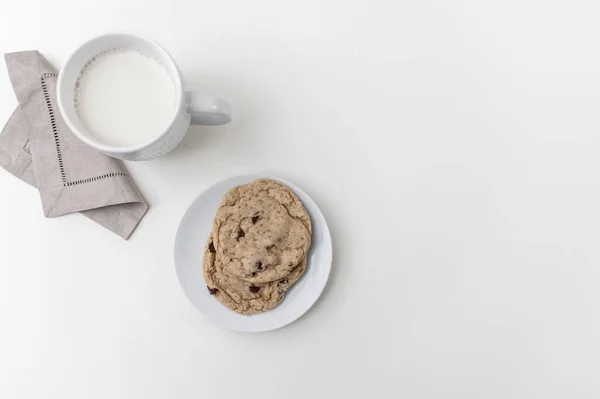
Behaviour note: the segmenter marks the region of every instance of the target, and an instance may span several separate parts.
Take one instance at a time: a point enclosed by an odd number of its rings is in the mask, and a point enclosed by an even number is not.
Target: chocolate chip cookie
[[[281,279],[290,273],[306,256],[311,240],[311,225],[309,215],[295,194],[283,184],[270,180],[261,179],[249,184],[233,188],[224,196],[213,223],[213,233],[214,245],[220,249],[216,254],[218,264],[227,273],[253,283],[265,283]]]
[[[287,186],[271,180],[261,179],[248,184],[231,189],[225,195],[220,205],[213,223],[213,229],[205,250],[203,266],[204,276],[210,292],[221,302],[234,311],[244,314],[251,314],[271,309],[276,306],[283,300],[285,292],[302,276],[306,268],[306,255],[310,245],[312,228],[308,213],[298,198]]]
[[[249,315],[266,311],[272,309],[281,303],[290,287],[301,278],[306,268],[307,262],[305,258],[284,278],[264,284],[255,284],[230,275],[218,268],[215,261],[216,257],[214,245],[211,237],[205,249],[205,254],[203,262],[203,273],[209,293],[215,296],[217,300],[230,309],[240,314]]]

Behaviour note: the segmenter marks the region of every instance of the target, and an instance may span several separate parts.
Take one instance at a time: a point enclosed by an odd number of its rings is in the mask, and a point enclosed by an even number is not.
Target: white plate
[[[174,254],[176,271],[183,290],[192,303],[212,321],[217,324],[229,329],[247,332],[260,332],[280,328],[294,321],[304,314],[316,301],[321,294],[329,277],[332,261],[332,242],[328,226],[324,217],[317,205],[305,192],[291,183],[277,177],[258,175],[249,175],[229,178],[214,185],[202,193],[190,206],[183,217],[176,235]],[[268,178],[283,183],[292,189],[300,199],[310,215],[313,229],[311,247],[308,254],[307,270],[301,279],[291,287],[280,305],[269,311],[249,316],[240,315],[228,309],[209,294],[202,273],[202,261],[205,245],[212,228],[212,223],[218,207],[223,196],[228,190],[236,186],[249,183],[260,178]]]

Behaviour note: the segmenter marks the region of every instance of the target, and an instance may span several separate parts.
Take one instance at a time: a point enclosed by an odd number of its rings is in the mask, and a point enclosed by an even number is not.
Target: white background
[[[74,48],[89,37],[109,31],[133,31],[153,37],[172,53],[191,87],[229,99],[235,107],[235,121],[226,127],[196,129],[174,152],[161,160],[127,165],[152,208],[128,243],[79,215],[44,220],[37,192],[0,169],[0,398],[401,398],[600,398],[600,74],[598,1],[362,0],[329,1],[223,0],[68,0],[42,1],[10,0],[0,6],[0,52],[38,49],[59,67]],[[187,300],[176,281],[171,250],[178,222],[189,204],[205,187],[227,176],[250,173],[276,174],[299,185],[317,201],[329,221],[335,243],[333,273],[322,299],[305,317],[282,330],[255,335],[229,332],[211,324]],[[0,120],[6,121],[17,104],[3,65],[0,69]]]

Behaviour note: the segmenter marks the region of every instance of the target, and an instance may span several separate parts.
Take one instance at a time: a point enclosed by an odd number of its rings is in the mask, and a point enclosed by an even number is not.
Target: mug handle
[[[187,110],[191,117],[191,125],[198,125],[213,126],[226,124],[230,122],[232,113],[231,106],[227,101],[216,98],[209,97],[195,92],[186,92]]]

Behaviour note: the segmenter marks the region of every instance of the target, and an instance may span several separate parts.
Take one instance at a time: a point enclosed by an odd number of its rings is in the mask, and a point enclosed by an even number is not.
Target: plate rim
[[[264,174],[243,174],[229,176],[216,181],[204,188],[188,205],[179,222],[173,246],[173,260],[178,282],[184,294],[188,300],[200,313],[214,324],[226,329],[233,331],[254,333],[272,331],[286,326],[296,321],[306,314],[316,303],[322,295],[326,288],[330,278],[333,261],[333,243],[328,223],[321,209],[311,196],[304,190],[295,184],[287,180],[277,176]],[[329,240],[329,249],[327,258],[322,261],[326,268],[322,273],[324,274],[323,281],[317,289],[318,291],[308,306],[291,319],[266,328],[252,328],[254,329],[233,328],[208,315],[191,299],[184,287],[177,263],[177,248],[183,234],[182,229],[183,223],[194,204],[212,188],[222,183],[236,179],[247,179],[251,182],[257,179],[270,179],[285,184],[294,192],[298,191],[305,195],[311,202],[318,214],[313,216],[309,211],[312,220],[319,215],[322,222],[323,236]]]

